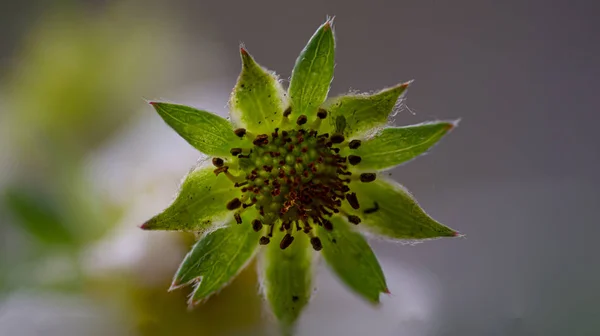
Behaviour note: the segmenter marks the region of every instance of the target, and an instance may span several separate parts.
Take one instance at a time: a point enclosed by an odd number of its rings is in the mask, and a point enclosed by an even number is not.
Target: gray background
[[[409,188],[434,217],[467,235],[465,239],[441,240],[412,247],[376,242],[374,250],[386,260],[386,271],[397,264],[428,273],[438,291],[435,317],[422,324],[392,326],[384,332],[373,327],[372,335],[596,335],[600,333],[600,271],[597,258],[600,252],[596,240],[600,232],[597,214],[599,177],[598,100],[600,5],[595,1],[301,1],[172,1],[170,7],[180,18],[184,29],[208,29],[214,42],[224,48],[224,87],[232,87],[239,70],[238,43],[242,41],[260,63],[288,78],[298,52],[326,15],[334,15],[337,40],[336,73],[331,93],[340,94],[352,89],[371,91],[415,78],[406,103],[414,113],[404,110],[395,117],[398,126],[427,120],[463,118],[459,127],[428,155],[394,170],[394,177]],[[2,2],[2,58],[9,57],[22,25],[20,17],[43,11],[43,4]],[[307,314],[314,316],[328,313],[312,307]],[[312,305],[325,305],[327,300],[316,298]],[[319,334],[307,325],[305,334]]]

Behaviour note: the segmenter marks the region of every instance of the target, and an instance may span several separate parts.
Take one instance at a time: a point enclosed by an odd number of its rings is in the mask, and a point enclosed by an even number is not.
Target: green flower
[[[381,293],[389,293],[383,272],[374,254],[359,229],[374,235],[397,240],[413,240],[457,236],[457,232],[439,223],[424,212],[410,194],[401,186],[378,173],[408,161],[427,151],[455,126],[456,122],[434,122],[402,127],[388,126],[388,117],[401,100],[410,82],[391,87],[374,94],[348,95],[326,99],[333,76],[335,44],[331,20],[327,20],[314,34],[296,61],[288,91],[284,90],[277,76],[261,67],[245,49],[241,48],[242,70],[229,102],[231,120],[187,106],[158,102],[150,102],[164,121],[193,146],[213,159],[194,170],[183,181],[179,195],[168,208],[142,225],[145,230],[172,230],[193,232],[202,236],[186,256],[174,278],[171,290],[194,283],[189,305],[201,303],[225,286],[259,253],[263,293],[275,317],[287,328],[292,327],[313,293],[313,263],[320,254],[339,278],[352,290],[370,302],[377,303]]]

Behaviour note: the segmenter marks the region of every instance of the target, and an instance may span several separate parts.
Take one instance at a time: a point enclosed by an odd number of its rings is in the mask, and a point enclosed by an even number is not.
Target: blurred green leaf
[[[56,245],[71,245],[75,243],[75,239],[65,224],[63,217],[55,202],[45,197],[41,194],[35,194],[24,189],[14,188],[9,188],[4,195],[4,202],[7,209],[14,219],[14,222],[38,240],[44,243]]]
[[[295,64],[292,74],[289,89],[289,95],[292,107],[291,120],[295,121],[298,116],[305,115],[310,118],[316,115],[317,110],[326,98],[333,78],[334,68],[335,41],[333,33],[332,20],[328,20],[316,31],[298,57]]]

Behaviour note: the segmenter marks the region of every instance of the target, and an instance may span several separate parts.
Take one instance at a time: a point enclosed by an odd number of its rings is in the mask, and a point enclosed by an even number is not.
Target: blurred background
[[[273,335],[273,323],[263,314],[253,264],[226,289],[192,312],[186,308],[187,289],[167,293],[172,275],[194,239],[186,234],[142,231],[136,226],[170,204],[181,179],[201,156],[159,119],[144,99],[163,99],[191,105],[225,115],[228,96],[240,69],[238,46],[242,41],[260,63],[288,79],[297,54],[327,15],[336,15],[337,67],[331,94],[342,94],[351,90],[372,91],[414,78],[405,108],[395,116],[397,126],[429,120],[462,118],[460,126],[428,155],[394,170],[394,178],[407,186],[432,216],[467,235],[464,239],[437,240],[413,246],[373,241],[392,291],[377,308],[363,302],[335,280],[323,264],[319,266],[316,294],[299,324],[298,335],[600,335],[600,277],[598,235],[600,143],[598,139],[599,5],[598,1],[445,1],[423,0],[381,1],[202,1],[180,0],[0,1],[0,335]]]

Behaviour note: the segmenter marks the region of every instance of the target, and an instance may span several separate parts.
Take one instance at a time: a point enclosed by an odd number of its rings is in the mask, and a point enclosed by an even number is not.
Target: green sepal
[[[383,272],[375,255],[367,242],[361,234],[356,232],[352,231],[347,222],[339,216],[334,216],[331,220],[334,229],[328,233],[322,226],[318,226],[318,234],[321,239],[323,247],[321,253],[327,263],[337,276],[343,282],[353,291],[372,303],[378,303],[379,299],[380,293],[389,293]]]
[[[325,100],[329,91],[330,85],[333,78],[334,66],[335,42],[332,24],[332,20],[328,20],[315,32],[297,59],[292,74],[288,92],[291,103],[291,120],[295,121],[298,116],[305,115],[310,118],[316,115],[318,108]]]
[[[230,114],[236,126],[245,128],[256,134],[269,133],[273,131],[273,124],[280,122],[283,111],[287,106],[287,99],[285,96],[285,92],[279,81],[277,76],[258,65],[249,53],[243,48],[241,48],[242,70],[239,77],[230,99]]]
[[[294,242],[284,250],[280,249],[279,242],[284,234],[276,234],[270,244],[266,246],[264,257],[262,261],[263,275],[263,291],[273,315],[277,318],[284,333],[290,333],[296,321],[309,300],[313,291],[312,285],[313,269],[313,251],[306,234],[299,233],[294,235]]]
[[[426,214],[409,192],[402,186],[394,182],[378,177],[375,181],[367,183],[356,181],[350,183],[350,190],[356,193],[360,207],[357,211],[344,204],[343,207],[349,212],[357,214],[363,221],[359,224],[361,229],[365,228],[371,233],[381,236],[394,239],[422,239],[442,237],[453,237],[458,235],[456,231],[441,224]]]
[[[392,127],[383,129],[372,138],[362,142],[361,146],[357,149],[345,149],[344,154],[358,155],[361,159],[360,163],[354,167],[359,170],[381,170],[391,168],[408,161],[424,153],[434,145],[456,125],[456,122],[434,122],[402,127]]]
[[[149,102],[155,109],[164,121],[183,138],[191,145],[203,153],[212,156],[229,156],[231,148],[240,147],[244,144],[241,139],[234,134],[232,125],[229,121],[217,115],[188,106],[159,102]]]
[[[371,95],[364,94],[339,96],[328,99],[322,106],[328,113],[327,121],[322,124],[322,132],[341,133],[348,138],[363,136],[375,129],[382,127],[388,122],[388,118],[394,109],[399,99],[406,91],[411,82],[406,82]]]
[[[211,228],[216,222],[225,217],[226,214],[231,211],[227,210],[227,203],[239,195],[239,190],[235,188],[233,183],[222,173],[216,176],[213,172],[215,168],[211,166],[196,169],[187,175],[182,184],[178,195],[169,207],[143,224],[141,228],[145,230],[158,230],[203,232]]]
[[[242,224],[231,221],[225,226],[204,234],[193,247],[181,264],[173,280],[170,290],[184,286],[196,281],[195,287],[189,301],[190,307],[199,304],[224,287],[246,266],[253,256],[257,248],[260,235],[252,230],[251,221],[258,216],[254,209],[249,209],[242,214]]]

